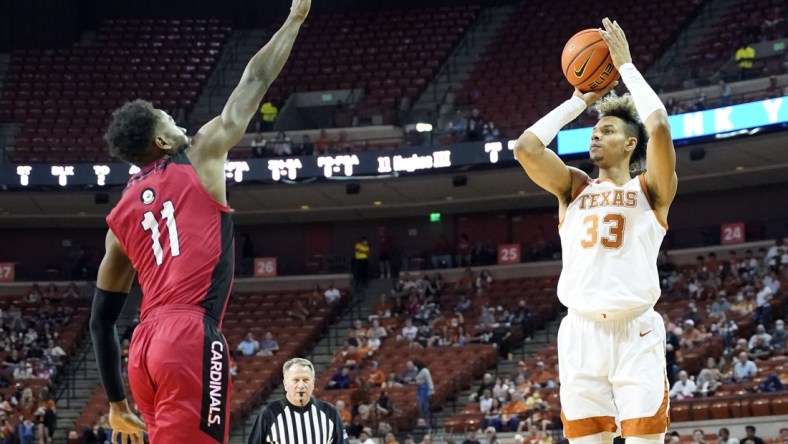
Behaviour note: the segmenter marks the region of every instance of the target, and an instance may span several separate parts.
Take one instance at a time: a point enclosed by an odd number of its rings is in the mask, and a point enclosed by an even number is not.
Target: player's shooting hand
[[[125,400],[121,403],[111,403],[110,412],[108,418],[109,425],[112,431],[112,443],[118,442],[116,437],[121,436],[121,444],[143,444],[143,432],[147,431],[146,426],[142,420],[135,414],[131,410]]]
[[[584,93],[580,91],[576,88],[573,95],[582,99],[586,104],[586,106],[590,106],[598,100],[603,97],[620,83],[616,80],[609,85],[605,88],[601,90],[597,90]]]
[[[290,10],[290,14],[297,19],[304,21],[308,15],[311,5],[311,0],[293,0],[292,5]]]
[[[600,30],[600,35],[609,47],[612,60],[616,70],[622,65],[626,63],[631,63],[632,59],[626,37],[623,31],[616,21],[612,21],[606,17],[603,21],[604,30]]]

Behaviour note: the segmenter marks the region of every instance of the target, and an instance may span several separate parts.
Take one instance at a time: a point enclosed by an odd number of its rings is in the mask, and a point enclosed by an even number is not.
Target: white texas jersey
[[[575,192],[575,196],[568,206],[559,230],[563,254],[563,267],[557,289],[558,298],[567,307],[582,313],[607,317],[607,313],[618,313],[634,310],[645,310],[655,305],[661,293],[656,263],[659,250],[667,228],[660,221],[652,206],[643,174],[619,187],[610,180],[598,180],[590,181]]]

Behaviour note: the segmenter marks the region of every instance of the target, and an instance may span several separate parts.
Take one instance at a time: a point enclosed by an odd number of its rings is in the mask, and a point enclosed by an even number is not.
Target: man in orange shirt
[[[369,373],[367,377],[367,380],[371,386],[379,387],[383,385],[386,381],[386,376],[384,372],[379,369],[377,361],[371,361],[369,365]]]

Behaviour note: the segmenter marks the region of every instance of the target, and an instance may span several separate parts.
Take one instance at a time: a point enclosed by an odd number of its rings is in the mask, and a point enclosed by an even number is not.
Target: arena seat
[[[457,95],[457,105],[479,108],[484,119],[494,122],[504,137],[515,137],[540,117],[571,96],[572,88],[562,76],[560,58],[563,46],[572,35],[583,29],[601,27],[601,17],[596,5],[578,0],[568,2],[552,3],[521,2],[519,8],[503,28],[515,32],[503,32],[477,64]],[[617,20],[625,30],[636,66],[644,73],[705,2],[683,2],[676,0],[662,0],[645,4],[638,8],[627,7],[625,2],[619,0],[608,6],[617,11]],[[671,20],[663,21],[652,18],[663,14],[671,10]],[[527,26],[522,22],[527,17]]]
[[[215,64],[220,51],[231,30],[224,22],[214,19],[206,20],[166,20],[158,24],[146,19],[139,25],[131,25],[125,20],[110,20],[103,23],[89,46],[74,46],[65,49],[19,50],[12,53],[0,100],[9,107],[0,106],[1,110],[14,110],[0,112],[0,122],[13,121],[22,125],[19,137],[27,140],[45,134],[52,135],[36,147],[43,148],[43,156],[26,143],[16,144],[11,160],[32,162],[49,161],[108,161],[109,157],[101,137],[112,110],[128,100],[139,98],[150,100],[157,106],[173,114],[191,109]],[[76,148],[69,154],[51,154],[51,147]],[[85,137],[79,141],[64,137],[66,132]],[[86,149],[94,149],[89,154],[82,153]]]

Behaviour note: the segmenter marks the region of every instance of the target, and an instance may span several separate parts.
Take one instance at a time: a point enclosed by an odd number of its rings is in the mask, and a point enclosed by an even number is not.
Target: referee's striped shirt
[[[258,414],[248,440],[248,444],[348,444],[348,436],[339,413],[333,405],[312,397],[309,403],[302,407],[293,405],[285,398],[273,402],[263,407]]]

